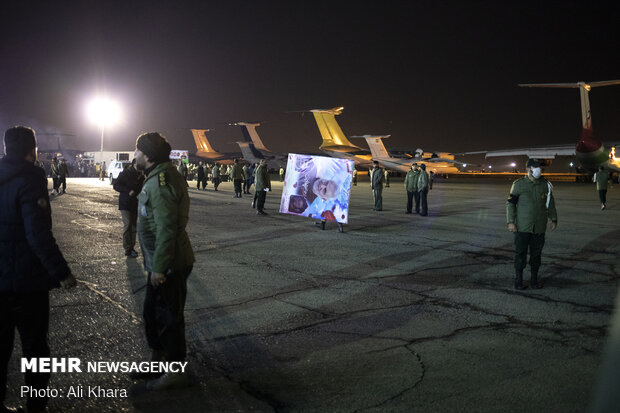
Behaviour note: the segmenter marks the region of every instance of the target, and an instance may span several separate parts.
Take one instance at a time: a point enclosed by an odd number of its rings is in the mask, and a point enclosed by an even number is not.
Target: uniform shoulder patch
[[[46,199],[42,197],[37,200],[37,204],[40,208],[44,209],[48,207],[48,203]]]
[[[165,186],[166,184],[166,175],[163,171],[158,174],[159,185],[161,186]]]

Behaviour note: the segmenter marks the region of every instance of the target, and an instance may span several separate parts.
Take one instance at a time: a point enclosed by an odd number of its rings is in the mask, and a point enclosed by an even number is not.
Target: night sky
[[[238,150],[230,142],[241,139],[240,129],[225,124],[231,121],[264,121],[258,131],[267,146],[276,151],[289,152],[317,151],[321,139],[312,116],[286,111],[344,106],[344,112],[338,119],[346,135],[391,134],[387,146],[451,152],[577,142],[581,126],[578,89],[519,89],[518,82],[569,82],[620,79],[620,2],[439,1],[383,2],[258,1],[144,2],[87,1],[71,2],[3,1],[0,11],[0,129],[23,123],[42,133],[56,132],[76,135],[66,145],[85,150],[99,150],[100,129],[86,120],[84,106],[89,98],[102,91],[122,103],[125,121],[106,131],[105,150],[132,150],[139,133],[156,130],[165,133],[175,149],[196,150],[188,128],[213,128],[214,145],[221,151]],[[594,89],[590,94],[595,134],[603,140],[620,140],[620,85]]]

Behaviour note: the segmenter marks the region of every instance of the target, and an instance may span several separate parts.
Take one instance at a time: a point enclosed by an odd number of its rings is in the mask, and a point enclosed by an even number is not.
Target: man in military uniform
[[[428,216],[428,210],[427,199],[429,188],[429,176],[426,170],[426,166],[423,162],[420,166],[420,169],[418,179],[417,190],[419,199],[420,209],[418,209],[418,199],[416,199],[416,213],[418,213],[422,216]]]
[[[206,171],[205,172],[204,162],[200,161],[196,171],[197,181],[197,189],[201,189],[200,188],[202,184],[202,189],[205,190],[207,182]]]
[[[241,192],[242,192],[243,173],[241,165],[239,164],[239,160],[235,157],[233,166],[230,174],[233,182],[235,195],[232,197],[237,198],[241,198],[242,196]]]
[[[598,190],[599,197],[601,204],[601,210],[606,210],[606,196],[608,184],[609,177],[609,173],[605,170],[603,166],[600,166],[598,171],[595,174],[593,178],[594,182],[596,182],[597,192]]]
[[[249,166],[245,164],[242,169],[243,175],[243,193],[246,194],[250,194],[250,185],[251,187],[250,181],[252,176],[251,173]]]
[[[356,186],[357,186],[357,179],[358,171],[355,166],[353,170],[353,185]]]
[[[388,169],[384,170],[384,175],[385,187],[388,188],[390,187],[390,175]]]
[[[279,170],[280,183],[281,182],[285,181],[284,180],[285,174],[285,169],[281,166]]]
[[[218,187],[221,181],[220,178],[220,166],[216,162],[212,170],[212,178],[214,186],[214,190],[218,192]]]
[[[407,193],[407,202],[406,213],[411,215],[412,211],[414,194],[417,194],[417,187],[419,172],[417,168],[417,164],[413,163],[410,170],[407,174],[404,183]],[[419,196],[416,196],[416,213],[420,212],[419,211]]]
[[[512,186],[506,205],[506,210],[508,230],[514,233],[515,253],[515,288],[520,290],[526,288],[523,284],[523,271],[526,266],[528,247],[530,251],[531,284],[532,288],[542,288],[542,284],[538,278],[538,273],[541,262],[541,255],[545,240],[545,233],[548,221],[551,220],[551,230],[555,230],[557,226],[557,214],[551,185],[546,179],[541,177],[541,165],[538,160],[531,158],[527,162],[528,175],[515,181]]]
[[[0,216],[0,321],[0,412],[10,412],[21,411],[4,407],[7,379],[7,370],[14,344],[15,328],[19,331],[24,358],[49,358],[50,354],[47,338],[49,323],[49,290],[59,287],[70,288],[76,286],[76,281],[56,243],[52,231],[51,211],[45,172],[33,164],[37,158],[35,132],[30,128],[19,126],[8,129],[4,136],[5,157],[0,160],[0,208],[3,212]],[[25,376],[25,385],[30,386],[38,392],[45,392],[50,378],[50,373],[26,371]],[[27,397],[27,412],[46,412],[47,397]]]
[[[183,361],[186,356],[184,309],[187,290],[186,280],[191,272],[195,259],[185,227],[189,217],[189,200],[186,182],[184,178],[173,165],[169,158],[171,147],[165,138],[156,132],[142,134],[137,140],[135,156],[138,169],[144,170],[146,178],[138,199],[138,231],[145,269],[148,273],[147,289],[144,304],[144,317],[147,342],[152,351],[151,360]],[[186,373],[167,373],[147,383],[147,389],[157,391],[188,385]]]
[[[382,168],[380,168],[377,161],[373,161],[374,167],[371,172],[371,187],[373,191],[374,203],[374,211],[382,211],[382,194],[384,175]]]
[[[268,214],[264,211],[264,207],[266,198],[266,192],[271,191],[271,183],[270,178],[267,167],[267,163],[264,159],[260,161],[258,168],[255,171],[255,193],[253,205],[257,210],[257,215],[266,215]]]
[[[68,168],[65,159],[61,159],[60,162],[58,169],[58,187],[57,191],[60,191],[60,187],[62,186],[62,193],[64,194],[66,191],[66,179],[68,175]]]
[[[57,158],[53,157],[50,167],[50,174],[52,178],[53,188],[54,193],[59,193],[59,172],[60,164]]]

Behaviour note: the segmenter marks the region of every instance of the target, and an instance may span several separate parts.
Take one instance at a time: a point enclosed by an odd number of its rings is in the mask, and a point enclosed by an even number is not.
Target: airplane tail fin
[[[244,139],[248,142],[252,142],[257,149],[261,150],[268,151],[268,150],[263,143],[256,130],[256,127],[260,126],[260,123],[237,122],[236,125],[240,126]]]
[[[372,159],[381,159],[390,158],[391,156],[387,150],[382,140],[391,136],[392,135],[365,135],[361,136],[352,136],[352,138],[364,138],[368,145],[372,155]]]
[[[241,142],[236,142],[241,150],[242,156],[245,160],[252,163],[256,163],[260,160],[265,158],[257,149],[253,143],[245,141],[239,141]]]
[[[210,129],[191,129],[192,134],[197,148],[197,155],[200,156],[200,154],[219,154],[219,152],[215,150],[208,140],[206,136],[206,132],[210,131]]]
[[[362,148],[352,144],[346,137],[336,120],[334,116],[342,113],[343,107],[328,109],[319,109],[311,110],[314,116],[321,135],[323,139],[320,149],[327,150],[361,150]]]

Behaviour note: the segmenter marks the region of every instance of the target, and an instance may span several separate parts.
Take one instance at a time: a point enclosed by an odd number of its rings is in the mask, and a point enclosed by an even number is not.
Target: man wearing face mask
[[[527,161],[526,167],[528,171],[528,175],[515,181],[512,186],[506,205],[507,222],[509,231],[514,233],[515,251],[515,289],[521,290],[526,288],[523,284],[523,271],[526,266],[528,247],[530,252],[531,283],[532,288],[542,288],[542,284],[538,278],[538,273],[541,262],[541,255],[545,240],[545,233],[548,221],[551,220],[551,230],[555,230],[557,226],[557,214],[551,185],[546,179],[541,177],[541,165],[538,160],[532,158]]]

